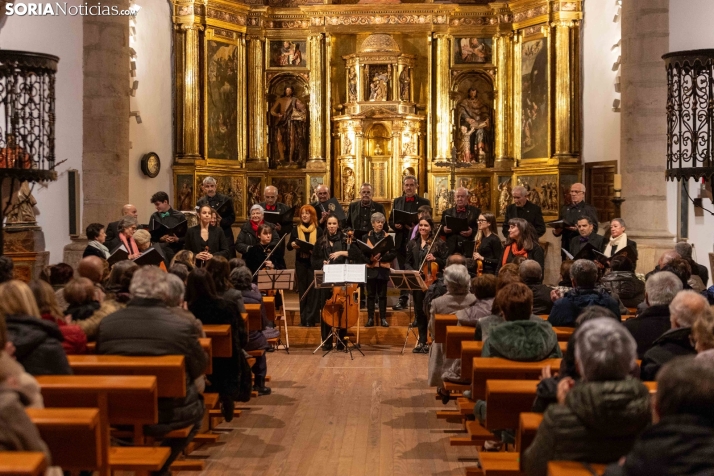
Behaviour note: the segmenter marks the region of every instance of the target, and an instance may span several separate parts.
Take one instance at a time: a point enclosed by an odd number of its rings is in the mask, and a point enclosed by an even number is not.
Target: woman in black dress
[[[185,244],[184,249],[193,252],[197,266],[201,266],[215,255],[230,259],[229,244],[221,228],[210,226],[212,208],[206,204],[199,209],[199,225],[189,228],[186,235]]]
[[[478,231],[475,240],[477,245],[472,256],[474,262],[473,266],[469,263],[469,269],[477,274],[478,261],[482,263],[482,272],[486,274],[496,274],[501,259],[503,255],[503,247],[497,232],[495,215],[488,213],[482,213],[477,219]]]
[[[326,231],[318,241],[313,253],[312,260],[313,270],[321,270],[325,264],[346,264],[348,257],[348,251],[347,238],[342,232],[339,227],[339,221],[337,217],[333,215],[329,215],[326,222]],[[332,295],[332,290],[328,289],[321,289],[319,300],[321,311],[325,303]],[[331,328],[321,319],[321,334],[323,342],[330,335]],[[327,351],[332,349],[332,342],[327,342],[323,345],[323,349]],[[339,334],[342,340],[346,334],[346,330],[341,330]]]
[[[509,234],[499,267],[511,262],[518,257],[522,257],[526,259],[534,260],[540,264],[541,269],[545,269],[544,264],[544,252],[538,242],[538,236],[533,226],[523,218],[514,218],[509,220]]]
[[[253,245],[243,254],[243,258],[247,266],[251,271],[254,276],[254,282],[257,282],[257,276],[256,272],[260,269],[285,269],[285,265],[283,257],[277,252],[271,254],[268,260],[268,256],[275,247],[276,243],[272,242],[275,232],[272,225],[268,223],[261,223],[257,228],[257,242]]]
[[[314,327],[321,321],[320,314],[320,304],[318,298],[318,290],[312,284],[314,280],[314,274],[311,262],[314,250],[307,252],[300,250],[296,240],[304,241],[316,245],[322,235],[322,231],[318,225],[315,209],[310,205],[303,205],[300,209],[300,224],[292,229],[288,241],[290,249],[296,250],[295,266],[298,291],[300,302],[300,327]]]
[[[416,237],[408,242],[406,252],[405,268],[408,270],[416,270],[421,271],[419,268],[426,259],[426,263],[436,262],[438,266],[438,270],[444,270],[447,251],[445,243],[435,236],[434,224],[431,218],[422,218],[418,224],[418,232]],[[413,353],[428,353],[428,346],[426,346],[428,318],[424,311],[423,306],[425,292],[420,290],[415,290],[413,293],[414,309],[418,326],[419,336],[419,340],[417,346],[413,349]],[[433,240],[437,241],[431,247]]]

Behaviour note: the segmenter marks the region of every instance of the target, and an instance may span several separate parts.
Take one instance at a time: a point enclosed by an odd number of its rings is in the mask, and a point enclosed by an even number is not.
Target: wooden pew
[[[472,400],[484,399],[486,394],[486,380],[527,380],[531,379],[536,380],[540,377],[542,369],[549,364],[553,368],[559,368],[561,359],[547,359],[537,362],[520,362],[499,358],[492,357],[490,358],[472,358]]]
[[[535,396],[538,380],[487,380],[486,385],[486,395],[485,400],[487,405],[486,420],[484,426],[491,431],[515,428],[519,426],[519,413],[531,411]]]
[[[542,414],[532,413],[521,413],[519,417],[518,432],[516,436],[516,447],[518,452],[498,453],[479,452],[479,459],[483,472],[483,476],[521,476],[525,474],[521,470],[522,454],[530,445],[535,437],[539,426],[542,420]]]
[[[586,467],[584,463],[576,462],[554,461],[548,463],[548,476],[592,476],[593,473],[588,469]],[[592,464],[587,465],[599,475],[602,475],[606,469],[606,465],[600,464]]]
[[[47,461],[43,452],[26,452],[4,451],[0,453],[0,476],[42,476],[47,468]]]
[[[563,341],[567,342],[575,331],[575,329],[570,327],[553,327],[554,332],[555,331],[558,341]]]
[[[457,326],[458,321],[455,315],[447,314],[435,314],[435,328],[434,343],[445,343],[446,337],[446,327],[451,326]]]
[[[208,363],[206,371],[206,375],[212,375],[212,359],[213,355],[212,344],[212,338],[199,338],[199,342],[202,348],[206,353],[208,357]]]
[[[212,339],[212,349],[213,357],[232,357],[232,331],[230,325],[226,324],[224,325],[204,325],[203,329],[207,337]]]
[[[473,341],[475,336],[475,328],[464,326],[446,326],[445,346],[444,344],[445,357],[449,359],[458,359],[461,355],[461,346],[464,341]]]

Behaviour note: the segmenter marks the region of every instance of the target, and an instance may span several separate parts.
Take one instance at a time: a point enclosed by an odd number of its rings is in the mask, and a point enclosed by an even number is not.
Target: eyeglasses
[[[477,222],[481,223],[485,223],[488,221],[485,219],[478,219]]]
[[[573,194],[579,194],[584,193],[583,191],[575,190],[571,190],[570,193]]]

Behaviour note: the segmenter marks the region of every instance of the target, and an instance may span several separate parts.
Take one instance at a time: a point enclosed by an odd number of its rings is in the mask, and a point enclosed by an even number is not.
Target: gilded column
[[[435,161],[444,160],[451,160],[451,136],[450,91],[449,61],[450,55],[450,37],[445,34],[435,34],[436,46],[436,53],[435,57],[436,65],[436,79],[435,83],[436,105],[434,115],[436,122],[436,135],[435,139],[436,149],[436,154]]]
[[[522,65],[522,37],[519,32],[515,32],[513,38],[513,50],[512,65],[515,79],[511,83],[512,97],[514,98],[512,109],[513,118],[512,123],[512,136],[511,145],[506,147],[511,150],[516,161],[520,160],[521,156],[522,146],[521,148],[522,141],[521,137],[522,133],[522,91],[520,78]]]
[[[266,123],[266,111],[264,78],[263,74],[264,46],[263,40],[256,36],[248,36],[248,43],[248,112],[250,120],[249,146],[247,163],[249,167],[267,168],[266,141],[268,134]]]
[[[496,83],[497,92],[496,101],[496,148],[495,152],[496,168],[502,166],[509,169],[512,165],[509,159],[513,159],[512,138],[512,123],[511,100],[513,96],[509,90],[512,74],[512,63],[511,44],[512,34],[498,34],[494,39],[494,54],[496,61],[497,72]]]
[[[573,156],[573,148],[571,131],[574,121],[571,106],[571,67],[570,30],[573,25],[571,21],[560,21],[552,23],[554,29],[556,70],[555,74],[555,156]]]
[[[308,38],[310,76],[309,80],[310,100],[309,111],[310,109],[310,129],[309,162],[312,164],[325,162],[324,145],[324,131],[323,88],[324,84],[323,77],[324,51],[322,34],[310,34]]]
[[[177,103],[179,107],[177,113],[178,124],[176,131],[177,159],[200,159],[199,143],[200,129],[199,121],[200,115],[200,108],[199,33],[202,27],[194,22],[194,15],[188,15],[181,18],[182,22],[176,25],[176,34],[177,46],[180,50],[176,57],[176,65],[177,77],[181,80],[177,81]]]
[[[238,154],[240,163],[244,168],[247,155],[246,145],[247,139],[246,135],[247,131],[247,111],[245,94],[238,94],[238,115],[239,119],[238,142]],[[237,51],[238,67],[237,73],[239,78],[246,78],[246,43],[244,34],[239,34]]]

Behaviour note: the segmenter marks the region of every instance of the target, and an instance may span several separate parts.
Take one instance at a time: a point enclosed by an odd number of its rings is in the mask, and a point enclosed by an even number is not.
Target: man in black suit
[[[602,249],[603,243],[603,237],[597,234],[594,228],[592,220],[589,216],[584,216],[577,221],[577,227],[579,236],[573,237],[569,245],[570,252],[574,257],[580,252],[582,248],[586,243],[590,243],[598,251]]]
[[[105,242],[105,246],[111,251],[118,247],[120,243],[118,228],[118,225],[121,220],[114,221],[116,222],[111,222],[107,225]],[[122,217],[127,216],[131,216],[138,219],[138,210],[133,204],[127,204],[122,207],[121,214]]]
[[[372,200],[373,188],[371,184],[365,182],[360,189],[360,195],[361,199],[352,202],[349,206],[346,222],[346,227],[356,231],[365,232],[372,230],[371,219],[372,214],[379,212],[385,215],[385,210],[383,205]]]
[[[581,183],[574,183],[570,189],[571,204],[563,206],[560,211],[559,218],[565,222],[563,228],[558,228],[553,230],[554,236],[561,236],[561,248],[569,252],[574,255],[569,248],[571,240],[579,235],[576,224],[581,217],[587,216],[591,219],[594,229],[598,230],[597,210],[592,206],[585,202],[585,197],[586,187]]]
[[[397,258],[400,268],[404,270],[404,265],[406,257],[406,246],[410,238],[413,226],[404,225],[395,223],[394,218],[394,210],[400,210],[412,213],[416,213],[419,207],[424,205],[431,206],[430,202],[427,198],[420,197],[417,193],[418,186],[416,177],[412,175],[408,175],[402,178],[404,195],[394,199],[389,218],[389,226],[395,230],[395,244],[397,252]],[[399,302],[392,308],[396,310],[406,309],[409,295],[408,291],[403,290],[400,294]]]
[[[326,185],[322,184],[315,189],[315,192],[319,200],[310,205],[315,209],[318,219],[318,223],[323,232],[325,229],[326,221],[331,212],[329,206],[326,202],[330,201],[330,189]],[[340,220],[340,229],[344,228],[345,224],[345,220]]]
[[[204,179],[202,183],[202,187],[205,195],[197,201],[197,208],[207,205],[216,210],[221,219],[218,225],[223,231],[229,245],[229,252],[230,256],[235,256],[234,239],[232,229],[232,225],[235,221],[235,213],[232,198],[217,192],[217,183],[215,179],[209,176]]]
[[[183,213],[172,208],[169,202],[169,198],[167,192],[159,191],[150,197],[150,202],[155,206],[156,210],[150,217],[149,226],[150,231],[158,227],[158,223],[171,228],[186,220],[186,218]],[[160,247],[168,262],[170,262],[176,252],[184,248],[185,236],[180,238],[174,234],[168,235],[168,234],[161,237],[159,241]]]
[[[524,219],[532,225],[536,231],[539,238],[545,234],[546,228],[542,213],[541,207],[527,200],[528,194],[525,187],[519,185],[512,189],[513,203],[507,206],[502,231],[504,237],[508,237],[508,223],[511,218],[520,218]]]
[[[684,259],[689,263],[692,270],[692,275],[698,275],[706,288],[709,280],[709,274],[706,267],[694,261],[692,257],[692,252],[693,248],[691,244],[686,242],[678,242],[675,246],[675,251]]]
[[[278,189],[274,186],[270,185],[264,188],[264,202],[259,203],[265,211],[281,213],[284,218],[280,223],[275,224],[275,230],[280,238],[291,232],[293,225],[293,214],[286,214],[291,209],[287,205],[281,202],[278,202]],[[279,248],[275,251],[275,255],[278,256],[284,260],[285,250],[285,245],[289,237],[283,241],[283,242]]]
[[[481,212],[480,208],[468,205],[469,195],[469,191],[463,187],[458,187],[455,191],[455,206],[443,211],[441,221],[441,234],[446,237],[447,250],[449,256],[457,252],[464,254],[463,244],[468,241],[473,241],[477,230],[477,221]],[[457,233],[447,227],[446,217],[448,216],[467,219],[468,229]]]

